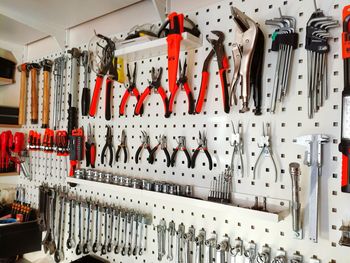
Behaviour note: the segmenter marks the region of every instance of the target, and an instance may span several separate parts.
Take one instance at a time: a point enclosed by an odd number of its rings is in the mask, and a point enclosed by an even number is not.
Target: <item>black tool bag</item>
[[[6,258],[10,258],[27,253],[41,250],[41,243],[42,233],[39,228],[38,222],[36,217],[36,213],[33,211],[30,216],[30,221],[21,223],[16,223],[5,225],[0,225],[0,262],[12,262],[7,260]],[[11,211],[9,206],[4,207],[0,207],[0,217],[6,215]]]

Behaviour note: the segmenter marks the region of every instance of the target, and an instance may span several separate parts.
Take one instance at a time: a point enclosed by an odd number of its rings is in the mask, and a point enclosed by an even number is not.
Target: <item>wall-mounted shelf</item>
[[[150,58],[167,54],[167,42],[166,38],[160,38],[162,39],[157,39],[149,41],[118,49],[113,54],[118,57],[123,57],[127,61],[133,61]],[[181,42],[181,51],[186,51],[200,47],[202,44],[202,39],[194,36],[186,32],[185,31],[182,35],[183,38]]]
[[[13,172],[1,173],[0,172],[0,176],[15,176],[20,174],[16,171]]]
[[[132,195],[136,197],[143,198],[149,198],[153,200],[161,200],[166,203],[184,203],[188,201],[188,197],[166,194],[152,191],[148,191],[140,189],[131,188],[117,185],[79,179],[72,177],[67,177],[67,183],[73,183],[71,184],[81,185],[94,188],[98,187],[105,190],[111,190],[123,194]],[[204,200],[191,198],[191,205],[204,210],[208,209],[213,210],[218,212],[225,211],[228,213],[230,213],[242,216],[243,215],[245,216],[257,218],[271,222],[278,222],[282,220],[289,214],[289,210],[285,210],[279,211],[275,213],[262,211],[254,210],[248,208],[240,207],[212,202]]]

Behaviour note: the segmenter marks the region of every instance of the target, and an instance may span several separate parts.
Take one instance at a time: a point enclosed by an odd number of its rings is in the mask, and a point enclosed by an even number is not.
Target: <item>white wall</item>
[[[20,74],[17,70],[15,74],[15,78],[16,82],[15,83],[10,85],[0,86],[0,106],[11,106],[18,107],[19,102],[20,84]],[[1,48],[6,49],[12,51],[12,52],[16,58],[18,64],[21,64],[23,61],[22,57],[24,49],[24,46],[18,45],[11,43],[3,41],[0,41],[0,46]]]

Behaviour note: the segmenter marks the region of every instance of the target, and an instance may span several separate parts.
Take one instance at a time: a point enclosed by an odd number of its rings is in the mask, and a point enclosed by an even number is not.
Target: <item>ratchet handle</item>
[[[99,100],[100,92],[102,87],[103,75],[98,75],[96,78],[96,80],[93,95],[89,111],[89,115],[92,117],[94,117],[96,114]]]

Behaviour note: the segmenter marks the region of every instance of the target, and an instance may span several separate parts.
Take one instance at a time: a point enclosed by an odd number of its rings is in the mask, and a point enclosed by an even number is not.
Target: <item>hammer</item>
[[[53,61],[51,60],[45,59],[40,63],[43,68],[44,79],[43,96],[43,100],[42,119],[42,128],[47,128],[49,127],[50,99],[50,74],[52,69]]]
[[[17,67],[18,71],[21,72],[20,94],[19,110],[18,123],[20,125],[24,125],[26,122],[26,113],[27,93],[27,79],[29,75],[29,71],[27,69],[27,63],[23,63]]]
[[[31,123],[33,124],[37,124],[38,122],[38,88],[37,90],[38,82],[38,77],[40,70],[41,66],[37,63],[30,63],[32,64],[28,64],[27,67],[28,73],[30,70],[31,76]]]

